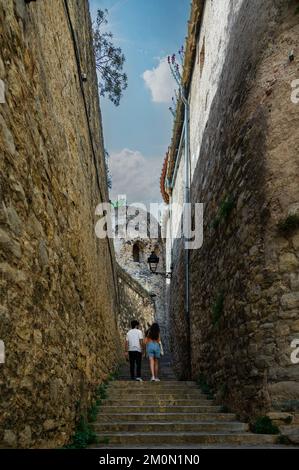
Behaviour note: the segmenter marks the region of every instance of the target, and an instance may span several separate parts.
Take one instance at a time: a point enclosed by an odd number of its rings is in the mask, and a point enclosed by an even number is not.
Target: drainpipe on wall
[[[184,170],[185,178],[184,201],[185,208],[190,202],[190,107],[187,95],[188,94],[182,93],[182,97],[184,105],[184,121],[185,143],[185,153]],[[191,344],[190,311],[190,284],[189,261],[189,249],[187,249],[185,245],[189,240],[190,236],[188,233],[184,233],[184,247],[185,269],[185,314],[187,326],[187,359],[189,368],[188,369],[188,379],[191,375]]]

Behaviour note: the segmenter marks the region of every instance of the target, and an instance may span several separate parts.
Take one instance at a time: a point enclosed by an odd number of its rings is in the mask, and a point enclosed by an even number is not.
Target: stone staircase
[[[252,434],[248,429],[248,424],[239,422],[235,414],[222,412],[221,408],[200,391],[196,383],[191,381],[176,381],[168,358],[162,361],[161,382],[153,382],[145,381],[141,383],[128,380],[127,367],[121,373],[120,380],[114,381],[108,386],[108,395],[94,425],[94,429],[98,435],[99,444],[92,446],[98,448],[166,448],[253,447],[276,447],[277,436]]]

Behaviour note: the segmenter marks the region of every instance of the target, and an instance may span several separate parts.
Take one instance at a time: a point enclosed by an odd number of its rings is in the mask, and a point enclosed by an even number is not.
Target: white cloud
[[[125,148],[119,152],[111,154],[109,160],[109,167],[112,179],[112,189],[110,193],[111,200],[115,200],[119,194],[126,194],[128,203],[132,203],[141,202],[147,204],[151,202],[161,202],[160,187],[160,179],[162,164],[161,157],[146,157],[140,152]]]
[[[170,103],[171,99],[174,94],[174,90],[176,87],[176,82],[171,74],[167,60],[167,57],[162,59],[161,58],[157,67],[150,70],[146,70],[142,75],[146,85],[149,89],[151,93],[153,102],[160,103]]]

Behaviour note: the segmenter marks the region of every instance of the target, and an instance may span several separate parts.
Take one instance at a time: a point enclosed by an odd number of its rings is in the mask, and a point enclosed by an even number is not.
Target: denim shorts
[[[147,344],[147,355],[149,358],[153,358],[160,359],[161,350],[159,344],[155,342],[151,342]]]

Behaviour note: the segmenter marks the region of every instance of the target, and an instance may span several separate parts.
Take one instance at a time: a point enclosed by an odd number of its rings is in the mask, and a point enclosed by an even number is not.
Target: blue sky
[[[185,40],[190,9],[190,0],[90,0],[91,16],[95,18],[96,10],[107,8],[109,12],[107,29],[113,33],[115,44],[121,47],[126,57],[125,70],[128,76],[128,87],[125,91],[119,107],[116,107],[106,99],[101,99],[101,107],[103,119],[105,146],[109,153],[113,187],[111,193],[112,200],[118,194],[126,191],[129,202],[156,202],[161,200],[159,189],[159,180],[163,159],[171,138],[172,116],[168,109],[175,85],[166,64],[163,60],[166,56],[178,50]]]

